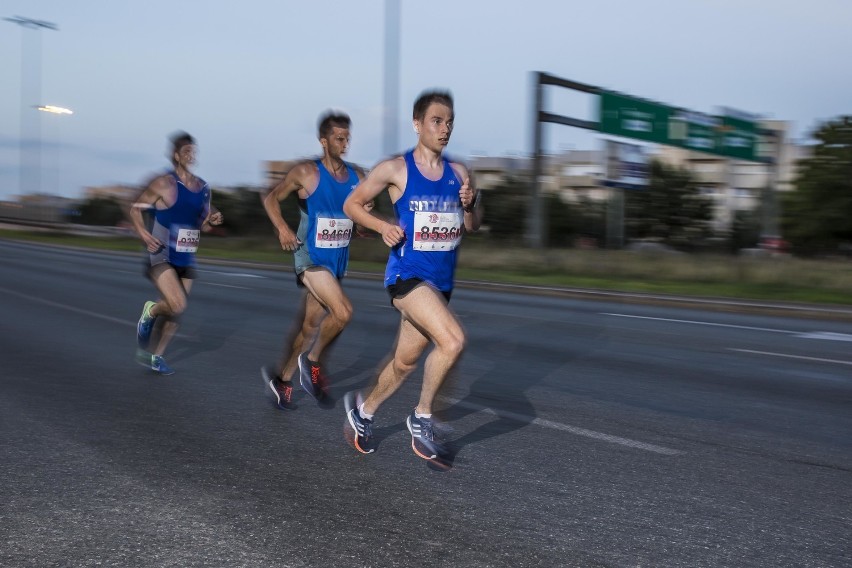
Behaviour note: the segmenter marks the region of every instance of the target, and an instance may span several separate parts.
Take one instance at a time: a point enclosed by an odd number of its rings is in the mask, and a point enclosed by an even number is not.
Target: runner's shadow
[[[439,427],[451,430],[448,423],[454,423],[474,414],[486,412],[494,418],[471,431],[447,443],[448,454],[447,465],[451,467],[460,451],[466,446],[511,433],[532,423],[537,417],[537,411],[526,395],[528,389],[539,384],[542,379],[557,372],[572,360],[582,355],[584,346],[575,346],[579,350],[563,349],[557,354],[535,343],[534,337],[542,332],[540,328],[522,328],[512,328],[511,333],[499,329],[498,335],[475,339],[474,345],[487,345],[484,357],[491,361],[491,366],[478,372],[478,377],[471,385],[467,395],[438,414],[439,420],[445,423]],[[448,440],[453,433],[448,431],[443,436]]]
[[[227,340],[245,325],[245,318],[239,318],[205,317],[189,329],[184,328],[183,336],[174,338],[165,355],[167,361],[179,362],[203,353],[218,351],[226,344]]]

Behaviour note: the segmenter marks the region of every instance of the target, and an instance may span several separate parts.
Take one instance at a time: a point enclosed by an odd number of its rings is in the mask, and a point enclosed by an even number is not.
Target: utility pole
[[[385,157],[398,152],[399,87],[400,65],[400,35],[401,13],[400,0],[385,0],[384,77],[383,139],[383,152]]]
[[[22,26],[21,79],[21,101],[19,173],[19,189],[22,194],[41,192],[41,144],[40,113],[31,111],[33,107],[42,103],[41,98],[41,34],[28,34],[26,30],[33,30],[38,33],[43,29],[58,31],[58,26],[50,22],[17,16],[3,19]],[[27,150],[32,146],[32,154]],[[28,173],[33,174],[30,181]],[[31,43],[26,42],[30,39]]]

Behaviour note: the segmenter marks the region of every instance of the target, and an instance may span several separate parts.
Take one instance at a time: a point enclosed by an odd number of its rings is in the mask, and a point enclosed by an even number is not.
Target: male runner
[[[223,215],[211,206],[211,192],[206,182],[192,173],[191,169],[196,163],[197,146],[193,136],[180,131],[171,137],[170,157],[174,169],[157,177],[150,182],[130,209],[130,218],[134,228],[144,243],[149,254],[146,272],[160,294],[160,300],[146,302],[137,325],[137,341],[140,351],[137,359],[150,367],[156,373],[169,376],[175,372],[163,360],[163,353],[178,328],[178,318],[186,308],[188,295],[195,277],[195,258],[201,231],[223,222]],[[155,319],[162,317],[164,321],[157,340],[151,342]],[[153,210],[153,227],[149,233],[143,218],[143,212]],[[155,347],[148,353],[149,344]]]
[[[265,196],[263,203],[268,216],[274,226],[283,251],[293,251],[297,285],[306,289],[302,301],[299,328],[277,372],[267,366],[261,369],[262,377],[274,394],[279,409],[292,409],[292,377],[298,368],[301,387],[323,405],[330,404],[325,376],[320,363],[324,351],[340,334],[352,317],[352,306],[340,284],[348,266],[349,244],[353,234],[353,223],[343,212],[343,202],[364,176],[362,170],[342,160],[350,144],[350,117],[342,112],[329,111],[320,117],[318,135],[323,151],[323,158],[299,163]],[[295,234],[282,217],[280,202],[293,192],[297,192],[301,219]]]
[[[419,139],[414,149],[378,164],[346,200],[344,211],[357,223],[380,233],[385,244],[391,247],[384,280],[393,305],[401,314],[399,331],[390,362],[381,370],[374,388],[364,402],[352,392],[346,398],[348,420],[353,430],[356,449],[363,453],[373,453],[372,426],[373,416],[383,402],[393,394],[416,367],[420,357],[430,342],[435,346],[425,359],[423,380],[419,402],[406,421],[415,454],[427,460],[440,460],[446,456],[446,449],[435,436],[432,407],[435,398],[448,373],[461,355],[465,342],[465,335],[459,322],[447,305],[453,288],[457,248],[464,232],[478,230],[482,213],[476,208],[478,192],[472,187],[467,169],[461,164],[449,161],[442,155],[452,133],[454,119],[453,100],[449,92],[431,91],[421,95],[413,106],[413,125]],[[362,209],[386,188],[393,203],[398,223],[387,222]]]

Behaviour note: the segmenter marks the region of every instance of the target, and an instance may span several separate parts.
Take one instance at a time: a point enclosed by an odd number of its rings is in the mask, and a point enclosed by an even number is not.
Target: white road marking
[[[264,276],[255,274],[245,273],[239,273],[218,271],[208,270],[199,269],[198,272],[202,272],[207,273],[221,275],[234,277],[249,278],[257,278],[264,279],[268,277]]]
[[[22,298],[27,300],[72,312],[119,324],[134,327],[138,326],[136,321],[132,322],[92,311],[56,302],[43,298],[32,296],[4,288],[0,288],[0,292]],[[185,339],[189,336],[178,333],[174,336]]]
[[[831,359],[794,355],[782,353],[777,353],[753,350],[745,349],[729,348],[730,350],[739,352],[771,356],[796,359],[845,365],[849,365],[852,366],[852,361],[846,361]]]
[[[730,324],[725,324],[710,322],[664,318],[613,313],[600,313],[603,315],[618,317],[650,320],[697,325],[732,328],[759,331],[763,331],[776,333],[797,334],[805,333],[804,332],[747,326],[743,326]]]
[[[239,289],[250,290],[253,288],[248,287],[233,285],[223,284],[219,283],[205,282],[203,281],[199,283],[203,286],[205,285]]]
[[[492,408],[447,397],[439,396],[440,399],[449,403],[503,417],[544,427],[598,440],[661,454],[666,455],[679,455],[686,452],[657,445],[625,438],[553,421],[502,410],[496,410]]]
[[[852,341],[852,335],[832,332],[810,332],[797,335],[798,338],[840,341]]]
[[[136,326],[136,322],[128,322],[119,318],[113,317],[88,310],[56,302],[43,298],[32,296],[4,288],[0,288],[3,293],[13,295],[28,300],[50,306],[112,322],[124,325]]]

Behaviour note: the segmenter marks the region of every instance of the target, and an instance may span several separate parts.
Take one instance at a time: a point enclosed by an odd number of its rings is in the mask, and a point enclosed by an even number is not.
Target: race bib
[[[344,248],[349,246],[353,230],[353,221],[347,218],[334,218],[318,217],[316,223],[315,246],[318,248]]]
[[[196,229],[179,228],[177,232],[175,247],[175,252],[192,253],[196,253],[200,239],[200,230]]]
[[[457,247],[461,239],[462,216],[457,212],[438,213],[417,211],[414,215],[415,227],[413,249],[420,251],[451,251]]]

